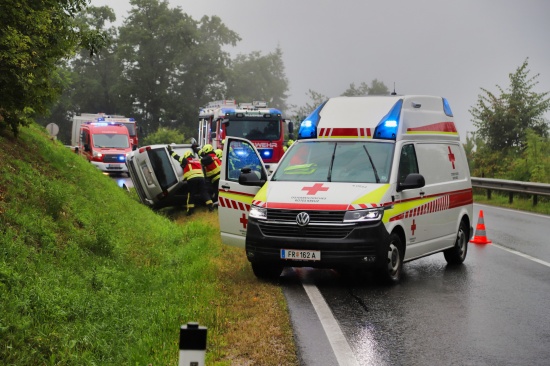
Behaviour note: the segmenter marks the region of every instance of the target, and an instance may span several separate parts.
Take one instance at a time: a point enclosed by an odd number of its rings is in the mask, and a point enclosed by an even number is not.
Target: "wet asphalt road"
[[[470,244],[467,258],[463,266],[448,267],[441,253],[405,264],[403,281],[398,285],[389,287],[379,285],[367,273],[358,280],[342,277],[330,270],[286,269],[280,283],[287,299],[300,359],[303,365],[550,365],[550,217],[523,213],[475,204],[474,209],[477,224],[480,209],[484,210],[484,220],[488,239],[494,244],[482,245]],[[318,288],[337,327],[323,326],[303,284]],[[343,340],[331,343],[332,333],[342,333]],[[342,348],[338,342],[348,343]]]

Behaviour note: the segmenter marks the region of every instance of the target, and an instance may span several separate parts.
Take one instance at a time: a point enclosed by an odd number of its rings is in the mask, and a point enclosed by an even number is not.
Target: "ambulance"
[[[398,283],[403,272],[403,263],[441,252],[448,264],[461,264],[466,258],[469,240],[473,232],[473,199],[469,168],[448,100],[441,97],[420,95],[345,97],[332,98],[322,104],[300,124],[297,140],[286,152],[275,171],[269,176],[253,143],[243,138],[228,137],[225,146],[219,190],[219,220],[222,241],[226,244],[243,248],[254,273],[260,279],[278,278],[285,267],[329,268],[344,271],[362,268],[376,272],[378,278],[388,283]]]

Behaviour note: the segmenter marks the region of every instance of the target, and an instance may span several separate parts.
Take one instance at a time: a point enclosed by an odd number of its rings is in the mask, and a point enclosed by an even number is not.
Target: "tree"
[[[520,153],[526,148],[526,131],[531,128],[538,136],[547,137],[549,129],[548,122],[542,117],[550,108],[550,100],[547,96],[549,92],[537,93],[532,90],[538,83],[536,79],[540,74],[528,78],[528,59],[526,59],[521,66],[517,68],[516,72],[509,74],[510,86],[506,91],[497,85],[500,95],[494,94],[486,89],[481,88],[484,94],[478,96],[477,104],[470,109],[474,125],[478,128],[477,133],[486,143],[490,151],[509,153],[514,154]]]
[[[142,145],[165,144],[175,143],[178,144],[184,143],[185,135],[179,131],[173,129],[161,127],[156,131],[148,135],[143,141]]]
[[[278,46],[275,51],[264,56],[258,50],[247,55],[238,55],[233,62],[231,69],[231,76],[228,81],[227,86],[227,95],[230,96],[240,102],[251,102],[255,100],[259,100],[266,101],[270,107],[278,108],[282,110],[288,109],[286,103],[288,87],[288,81],[286,77],[284,65],[282,58],[282,51]]]
[[[230,60],[229,55],[220,48],[226,44],[234,44],[240,39],[237,34],[226,28],[218,17],[203,17],[199,23],[178,8],[170,9],[167,1],[151,0],[130,0],[133,7],[125,23],[120,29],[117,55],[122,65],[122,72],[115,92],[121,96],[124,108],[133,108],[132,114],[142,121],[145,135],[168,123],[172,126],[180,127],[196,119],[200,105],[215,95],[219,95],[219,89],[224,87],[226,71]]]
[[[354,96],[377,95],[388,95],[389,91],[386,85],[382,82],[375,79],[371,82],[371,87],[365,82],[361,82],[361,84],[356,88],[354,83],[351,83],[348,89],[341,94],[341,96]]]
[[[37,116],[47,113],[49,106],[60,95],[62,82],[56,66],[62,59],[70,55],[79,47],[85,47],[92,56],[104,43],[103,34],[96,32],[88,32],[75,27],[74,16],[86,6],[87,0],[50,0],[19,2],[15,3],[8,0],[0,0],[2,4],[0,14],[0,95],[0,128],[10,127],[16,137],[20,126],[25,126],[34,121]]]
[[[312,90],[310,88],[306,94],[309,98],[311,102],[306,102],[305,106],[298,107],[294,107],[293,114],[298,122],[300,122],[304,119],[310,114],[320,105],[328,100],[328,97],[324,95]]]

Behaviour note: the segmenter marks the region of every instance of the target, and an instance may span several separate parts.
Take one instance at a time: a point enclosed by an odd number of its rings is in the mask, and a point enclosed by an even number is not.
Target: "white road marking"
[[[488,245],[492,245],[501,249],[525,258],[530,260],[544,265],[548,267],[550,267],[550,263],[544,261],[534,257],[528,255],[517,251],[512,249],[507,248],[503,246],[493,243]]]
[[[346,366],[354,366],[358,364],[348,343],[331,311],[317,287],[314,285],[302,283],[304,288],[318,316],[331,345],[334,353],[339,365]]]

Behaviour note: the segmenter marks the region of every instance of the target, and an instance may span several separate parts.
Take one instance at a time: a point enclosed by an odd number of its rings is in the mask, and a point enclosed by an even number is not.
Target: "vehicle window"
[[[403,183],[407,175],[414,173],[419,173],[417,160],[415,152],[414,145],[410,144],[402,147],[400,158],[399,167],[399,172],[398,183]]]
[[[238,181],[242,168],[249,168],[258,175],[260,179],[262,176],[262,164],[258,156],[254,151],[253,147],[249,143],[235,140],[230,140],[228,162],[226,166],[227,171],[226,174],[227,179],[231,181]]]
[[[226,135],[249,139],[250,140],[277,140],[280,135],[280,124],[278,120],[231,120],[226,128]]]
[[[274,174],[272,180],[289,181],[321,181],[367,183],[387,183],[389,179],[394,145],[393,143],[359,142],[308,141],[307,141],[303,141],[292,146]]]
[[[152,169],[156,177],[158,182],[163,191],[167,190],[174,185],[178,183],[178,181],[173,168],[170,161],[171,157],[166,154],[166,150],[163,148],[156,149],[152,149],[148,151],[148,154]]]
[[[94,146],[98,147],[109,148],[129,148],[129,143],[128,136],[120,134],[93,134],[92,137]]]

